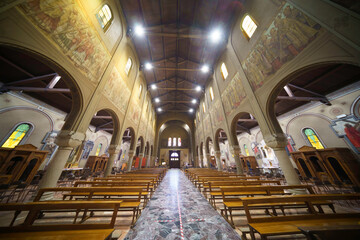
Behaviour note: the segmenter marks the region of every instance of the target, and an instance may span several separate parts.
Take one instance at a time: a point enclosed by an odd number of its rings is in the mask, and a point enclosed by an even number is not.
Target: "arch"
[[[63,67],[59,64],[53,59],[39,52],[24,46],[19,46],[21,45],[5,42],[0,39],[0,48],[5,48],[18,52],[26,54],[28,56],[37,60],[50,68],[55,72],[60,75],[69,89],[72,97],[72,103],[70,112],[67,114],[64,125],[62,126],[62,130],[71,130],[76,128],[80,124],[77,120],[79,116],[83,111],[84,105],[84,99],[83,94],[76,79]]]
[[[311,146],[316,148],[317,149],[324,149],[325,147],[321,139],[317,133],[314,129],[309,127],[306,127],[302,129],[302,133],[304,136],[304,137]]]
[[[36,165],[38,161],[38,160],[39,159],[35,158],[31,160],[26,167],[19,179],[19,181],[24,182],[26,182],[29,176]]]
[[[212,143],[213,142],[211,138],[209,137],[207,137],[205,147],[206,154],[210,154],[210,141]]]
[[[303,159],[301,158],[299,158],[297,159],[299,163],[302,168],[302,169],[304,172],[304,173],[306,176],[307,177],[311,178],[312,176],[312,175],[307,165]]]
[[[109,128],[110,127],[112,127],[112,137],[110,141],[111,146],[112,145],[116,145],[120,142],[121,138],[121,136],[119,133],[121,128],[120,127],[120,121],[118,116],[116,112],[112,109],[108,108],[103,108],[105,109],[100,109],[95,112],[95,115],[97,115],[97,113],[105,113],[110,116],[111,116],[112,123],[107,123],[103,124],[103,127]],[[99,127],[102,127],[101,124],[100,126],[96,126],[96,131],[101,130],[103,130]]]
[[[253,113],[247,112],[240,112],[236,114],[231,123],[230,134],[229,138],[230,137],[233,143],[234,144],[239,146],[239,144],[237,136],[238,132],[245,132],[249,134],[250,135],[251,134],[250,129],[251,129],[258,126],[258,124],[256,120],[256,118]],[[244,119],[244,121],[240,121],[240,119]]]
[[[123,139],[124,142],[124,137],[128,137],[127,136],[127,132],[129,132],[128,134],[131,138],[130,141],[130,145],[129,150],[134,150],[136,146],[135,141],[135,132],[134,128],[130,127],[128,127],[128,129],[127,127],[122,135]]]
[[[285,85],[289,83],[295,79],[311,71],[322,68],[332,66],[336,67],[338,65],[340,69],[344,66],[349,67],[359,67],[358,63],[351,62],[340,59],[339,61],[324,61],[307,65],[303,67],[297,69],[293,71],[286,76],[281,79],[267,94],[265,106],[265,114],[268,121],[270,127],[272,127],[275,132],[279,133],[283,132],[279,123],[277,120],[276,111],[275,112],[277,98],[281,91],[283,91]]]
[[[138,137],[137,144],[136,144],[137,146],[140,141],[139,148],[140,146],[139,150],[140,152],[138,153],[144,153],[144,145],[145,147],[144,140],[144,139],[142,136]]]
[[[343,182],[349,183],[352,184],[352,182],[344,169],[337,159],[332,157],[328,157],[327,160],[330,164],[331,167],[336,174],[338,179]]]

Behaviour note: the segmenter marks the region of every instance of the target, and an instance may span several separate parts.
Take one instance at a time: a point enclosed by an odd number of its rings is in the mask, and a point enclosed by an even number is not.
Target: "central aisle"
[[[208,202],[187,178],[181,170],[177,169],[170,169],[159,186],[138,220],[134,228],[130,230],[125,239],[128,240],[137,239],[141,240],[180,239],[189,239],[193,240],[200,239],[241,239],[237,233],[232,228]]]

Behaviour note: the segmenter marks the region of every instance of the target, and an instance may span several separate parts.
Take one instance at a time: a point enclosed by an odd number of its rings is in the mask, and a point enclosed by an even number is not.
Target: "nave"
[[[214,209],[193,184],[188,180],[183,172],[178,169],[169,169],[166,175],[141,215],[133,229],[130,230],[125,240],[138,239],[228,239],[240,239],[237,233],[231,227]]]

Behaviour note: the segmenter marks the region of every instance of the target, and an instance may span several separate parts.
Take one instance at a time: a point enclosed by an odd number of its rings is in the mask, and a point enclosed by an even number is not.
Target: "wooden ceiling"
[[[139,37],[135,34],[131,34],[137,53],[142,64],[149,62],[155,67],[151,70],[144,70],[145,77],[148,85],[156,84],[157,90],[149,89],[153,98],[159,98],[160,102],[155,104],[156,108],[161,107],[164,113],[169,112],[188,112],[190,108],[197,108],[196,104],[191,103],[192,99],[199,100],[203,92],[193,91],[198,84],[203,88],[212,72],[204,73],[198,70],[206,63],[211,69],[224,49],[234,18],[242,7],[242,1],[224,0],[120,0],[121,5],[129,28],[129,32],[134,32],[135,26],[142,25],[145,29],[145,36]],[[215,28],[222,31],[222,40],[216,44],[207,37]]]

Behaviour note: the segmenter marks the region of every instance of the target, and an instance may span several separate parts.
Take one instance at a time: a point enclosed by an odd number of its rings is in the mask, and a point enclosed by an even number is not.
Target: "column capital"
[[[111,154],[117,154],[119,153],[121,149],[121,145],[110,145],[108,149],[108,153]]]
[[[73,148],[78,146],[82,144],[82,143],[85,139],[85,133],[72,131],[66,130],[62,130],[58,135],[55,141],[56,144],[60,147],[71,147]]]
[[[241,154],[241,150],[239,146],[237,145],[232,145],[234,146],[230,146],[230,150],[231,154],[235,156],[236,155],[237,155]]]
[[[215,156],[218,158],[222,157],[221,156],[221,152],[219,151],[215,151]]]
[[[270,134],[264,135],[264,140],[267,146],[268,146],[274,149],[277,148],[284,148],[287,144],[287,138],[284,133],[278,133],[274,134]]]
[[[145,154],[142,152],[143,153],[139,153],[139,157],[144,157]]]
[[[135,151],[133,150],[129,150],[128,153],[128,155],[134,155]]]

